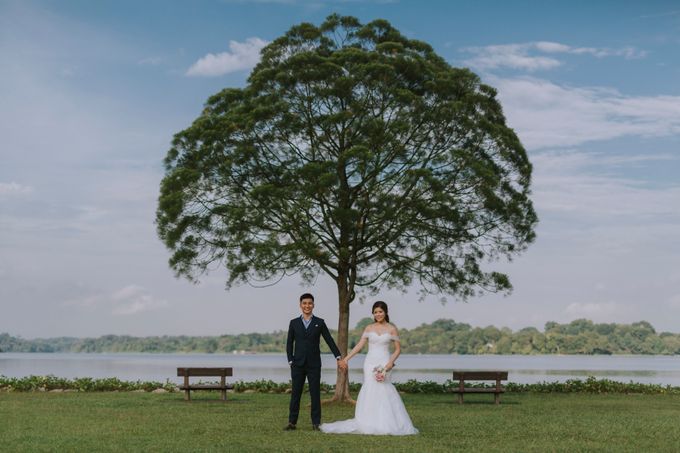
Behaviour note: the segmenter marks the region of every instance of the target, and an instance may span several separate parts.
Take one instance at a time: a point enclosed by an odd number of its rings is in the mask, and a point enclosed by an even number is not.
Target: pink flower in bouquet
[[[381,366],[375,366],[373,370],[374,377],[377,382],[384,382],[386,377],[386,371],[385,367]]]

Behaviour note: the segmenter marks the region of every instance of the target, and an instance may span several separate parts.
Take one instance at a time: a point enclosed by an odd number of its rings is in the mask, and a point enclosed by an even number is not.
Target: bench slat
[[[180,390],[230,390],[234,389],[234,385],[231,384],[227,384],[223,386],[218,384],[192,384],[188,386],[179,386]]]
[[[497,390],[494,386],[494,388],[464,388],[461,392],[461,390],[457,388],[452,391],[452,393],[503,393],[506,391],[502,388]]]
[[[177,368],[177,376],[233,376],[233,369],[230,367],[217,368],[201,367],[185,367],[181,368]]]
[[[497,380],[495,379],[507,380],[508,376],[508,371],[453,371],[453,379],[456,380]]]

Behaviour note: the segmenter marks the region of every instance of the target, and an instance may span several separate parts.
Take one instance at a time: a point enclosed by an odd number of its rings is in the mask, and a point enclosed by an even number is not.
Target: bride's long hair
[[[378,301],[373,304],[372,310],[372,314],[376,308],[380,308],[384,311],[385,315],[385,320],[388,324],[390,321],[388,311],[388,307],[386,303],[382,301]],[[375,322],[375,317],[374,320]]]

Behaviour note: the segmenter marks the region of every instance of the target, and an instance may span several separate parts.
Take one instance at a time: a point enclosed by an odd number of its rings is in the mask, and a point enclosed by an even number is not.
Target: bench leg
[[[458,393],[458,402],[459,404],[463,404],[463,393]]]
[[[496,383],[496,393],[494,394],[495,398],[495,403],[496,405],[500,404],[500,395],[501,385],[500,376],[497,376]]]
[[[189,379],[188,375],[185,375],[184,377],[185,397],[185,401],[189,401],[191,400],[190,396],[189,383]]]
[[[222,401],[226,401],[227,397],[227,393],[226,388],[224,388],[226,385],[226,379],[224,373],[221,377],[221,385],[223,388],[221,391],[221,399]]]

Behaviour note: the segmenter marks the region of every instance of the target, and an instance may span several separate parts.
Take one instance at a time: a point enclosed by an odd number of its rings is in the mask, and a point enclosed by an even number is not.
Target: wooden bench
[[[508,371],[453,371],[453,380],[459,380],[459,387],[452,392],[458,394],[458,402],[463,405],[463,395],[466,393],[493,393],[495,398],[495,404],[500,404],[500,394],[505,391],[501,384],[501,380],[507,380],[508,376]],[[492,388],[485,388],[465,387],[465,381],[490,381],[496,381],[496,386]]]
[[[226,376],[232,376],[233,371],[231,367],[219,367],[215,368],[205,367],[177,367],[177,376],[184,376],[184,381],[180,389],[185,391],[185,401],[191,401],[190,390],[221,390],[221,400],[226,401],[227,397],[227,391],[234,388],[233,384],[226,383]],[[189,384],[189,377],[214,377],[221,377],[219,384]]]

